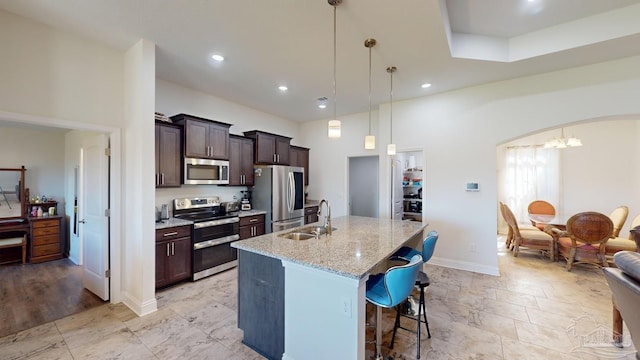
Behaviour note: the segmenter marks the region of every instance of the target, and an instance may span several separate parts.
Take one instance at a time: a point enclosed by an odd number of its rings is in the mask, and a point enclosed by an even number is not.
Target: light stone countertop
[[[238,216],[241,217],[253,216],[257,215],[266,214],[266,211],[262,210],[252,209],[253,210],[248,210],[240,211]]]
[[[193,221],[187,220],[172,217],[159,223],[156,223],[156,230],[174,227],[189,225],[189,226],[193,224]]]
[[[235,242],[231,246],[238,249],[292,262],[349,277],[359,279],[364,277],[374,269],[378,263],[385,260],[405,243],[418,237],[422,240],[423,230],[426,226],[419,222],[350,216],[346,216],[332,219],[332,227],[336,228],[330,236],[322,235],[319,239],[297,240],[286,239],[278,236],[289,233],[301,228],[315,226],[310,224],[301,227],[285,230]]]

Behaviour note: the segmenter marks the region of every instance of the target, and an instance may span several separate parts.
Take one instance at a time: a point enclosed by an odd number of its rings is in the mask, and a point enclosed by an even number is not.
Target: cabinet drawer
[[[35,238],[42,236],[51,235],[58,235],[60,231],[58,230],[60,230],[58,226],[54,226],[56,227],[38,228],[34,228],[32,236]]]
[[[191,237],[191,232],[192,226],[181,226],[179,227],[175,227],[156,230],[156,241],[160,241],[178,238],[181,237]]]
[[[33,246],[46,245],[46,244],[59,243],[60,239],[59,234],[52,234],[54,235],[34,236],[32,237]]]
[[[256,224],[260,223],[264,223],[265,219],[265,216],[261,214],[262,215],[249,216],[245,217],[241,217],[240,220],[239,226],[244,226]]]
[[[48,220],[41,220],[33,221],[32,225],[33,229],[43,228],[50,227],[58,227],[59,225],[59,220],[57,219],[50,219]]]
[[[45,245],[35,246],[32,248],[32,252],[31,256],[33,257],[37,257],[55,254],[60,253],[60,244],[59,242],[57,243],[47,244]]]

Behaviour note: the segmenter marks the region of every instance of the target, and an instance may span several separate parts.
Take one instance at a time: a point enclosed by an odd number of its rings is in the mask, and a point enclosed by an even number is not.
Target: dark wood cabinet
[[[281,359],[284,351],[284,268],[280,260],[245,251],[239,250],[238,287],[238,327],[243,330],[243,343],[269,359]]]
[[[175,125],[160,122],[156,122],[155,129],[155,167],[156,171],[155,178],[156,187],[177,187],[181,186],[182,178],[182,169],[181,165],[182,155],[182,127]]]
[[[179,114],[171,117],[172,122],[183,125],[184,129],[184,151],[185,157],[190,158],[229,160],[229,129],[231,125],[216,121],[185,114]]]
[[[240,240],[242,240],[262,235],[265,233],[265,215],[263,214],[251,216],[240,217],[239,232]]]
[[[289,165],[289,151],[291,138],[265,132],[253,130],[254,131],[244,132],[244,135],[255,140],[255,153],[254,159],[256,164],[269,165],[277,164],[278,165]]]
[[[192,250],[191,239],[191,226],[183,226],[156,230],[156,288],[170,285],[190,277],[192,272],[191,259]]]
[[[254,186],[254,174],[253,170],[254,158],[253,139],[243,137],[234,135],[230,135],[229,146],[230,159],[229,160],[229,185],[250,186]]]
[[[317,214],[319,207],[317,206],[312,206],[308,207],[305,207],[304,212],[305,219],[304,223],[307,224],[313,223],[318,221],[319,219]]]
[[[290,165],[293,166],[304,167],[304,181],[305,185],[309,185],[309,149],[307,148],[295,146],[290,146]]]
[[[30,229],[30,242],[29,246],[31,263],[37,263],[60,259],[63,257],[62,248],[62,216],[44,216],[42,217],[29,217]]]

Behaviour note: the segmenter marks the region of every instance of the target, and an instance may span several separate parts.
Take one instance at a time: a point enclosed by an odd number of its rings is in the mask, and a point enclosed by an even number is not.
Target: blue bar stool
[[[400,307],[396,307],[396,316],[390,348],[393,348],[396,333],[398,328],[414,332],[414,330],[400,326],[400,316],[407,317],[417,321],[417,330],[416,330],[418,342],[417,349],[417,359],[420,359],[420,341],[421,337],[420,330],[421,317],[423,316],[429,339],[431,336],[426,314],[426,308],[424,290],[431,283],[426,273],[420,270],[417,277],[415,284],[420,290],[420,296],[417,316],[412,316],[401,313]],[[427,235],[423,242],[422,252],[416,250],[410,247],[403,247],[391,256],[390,260],[410,261],[416,255],[421,255],[424,264],[432,257],[439,235],[437,231],[431,230]]]
[[[421,254],[417,254],[410,259],[409,263],[404,265],[391,267],[383,274],[371,275],[366,284],[366,300],[377,306],[376,311],[376,360],[382,360],[381,347],[382,330],[381,326],[382,314],[382,308],[391,308],[401,303],[408,297],[412,290],[418,274],[418,272],[423,263]]]

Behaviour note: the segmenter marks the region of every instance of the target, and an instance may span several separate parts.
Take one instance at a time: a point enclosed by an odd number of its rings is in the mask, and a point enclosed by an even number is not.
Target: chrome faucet
[[[327,208],[327,214],[325,217],[325,221],[324,226],[325,232],[328,236],[332,234],[331,215],[331,209],[330,205],[328,201],[324,199],[322,199],[319,204],[317,215],[319,217],[320,217],[322,209],[322,203],[326,204]]]

